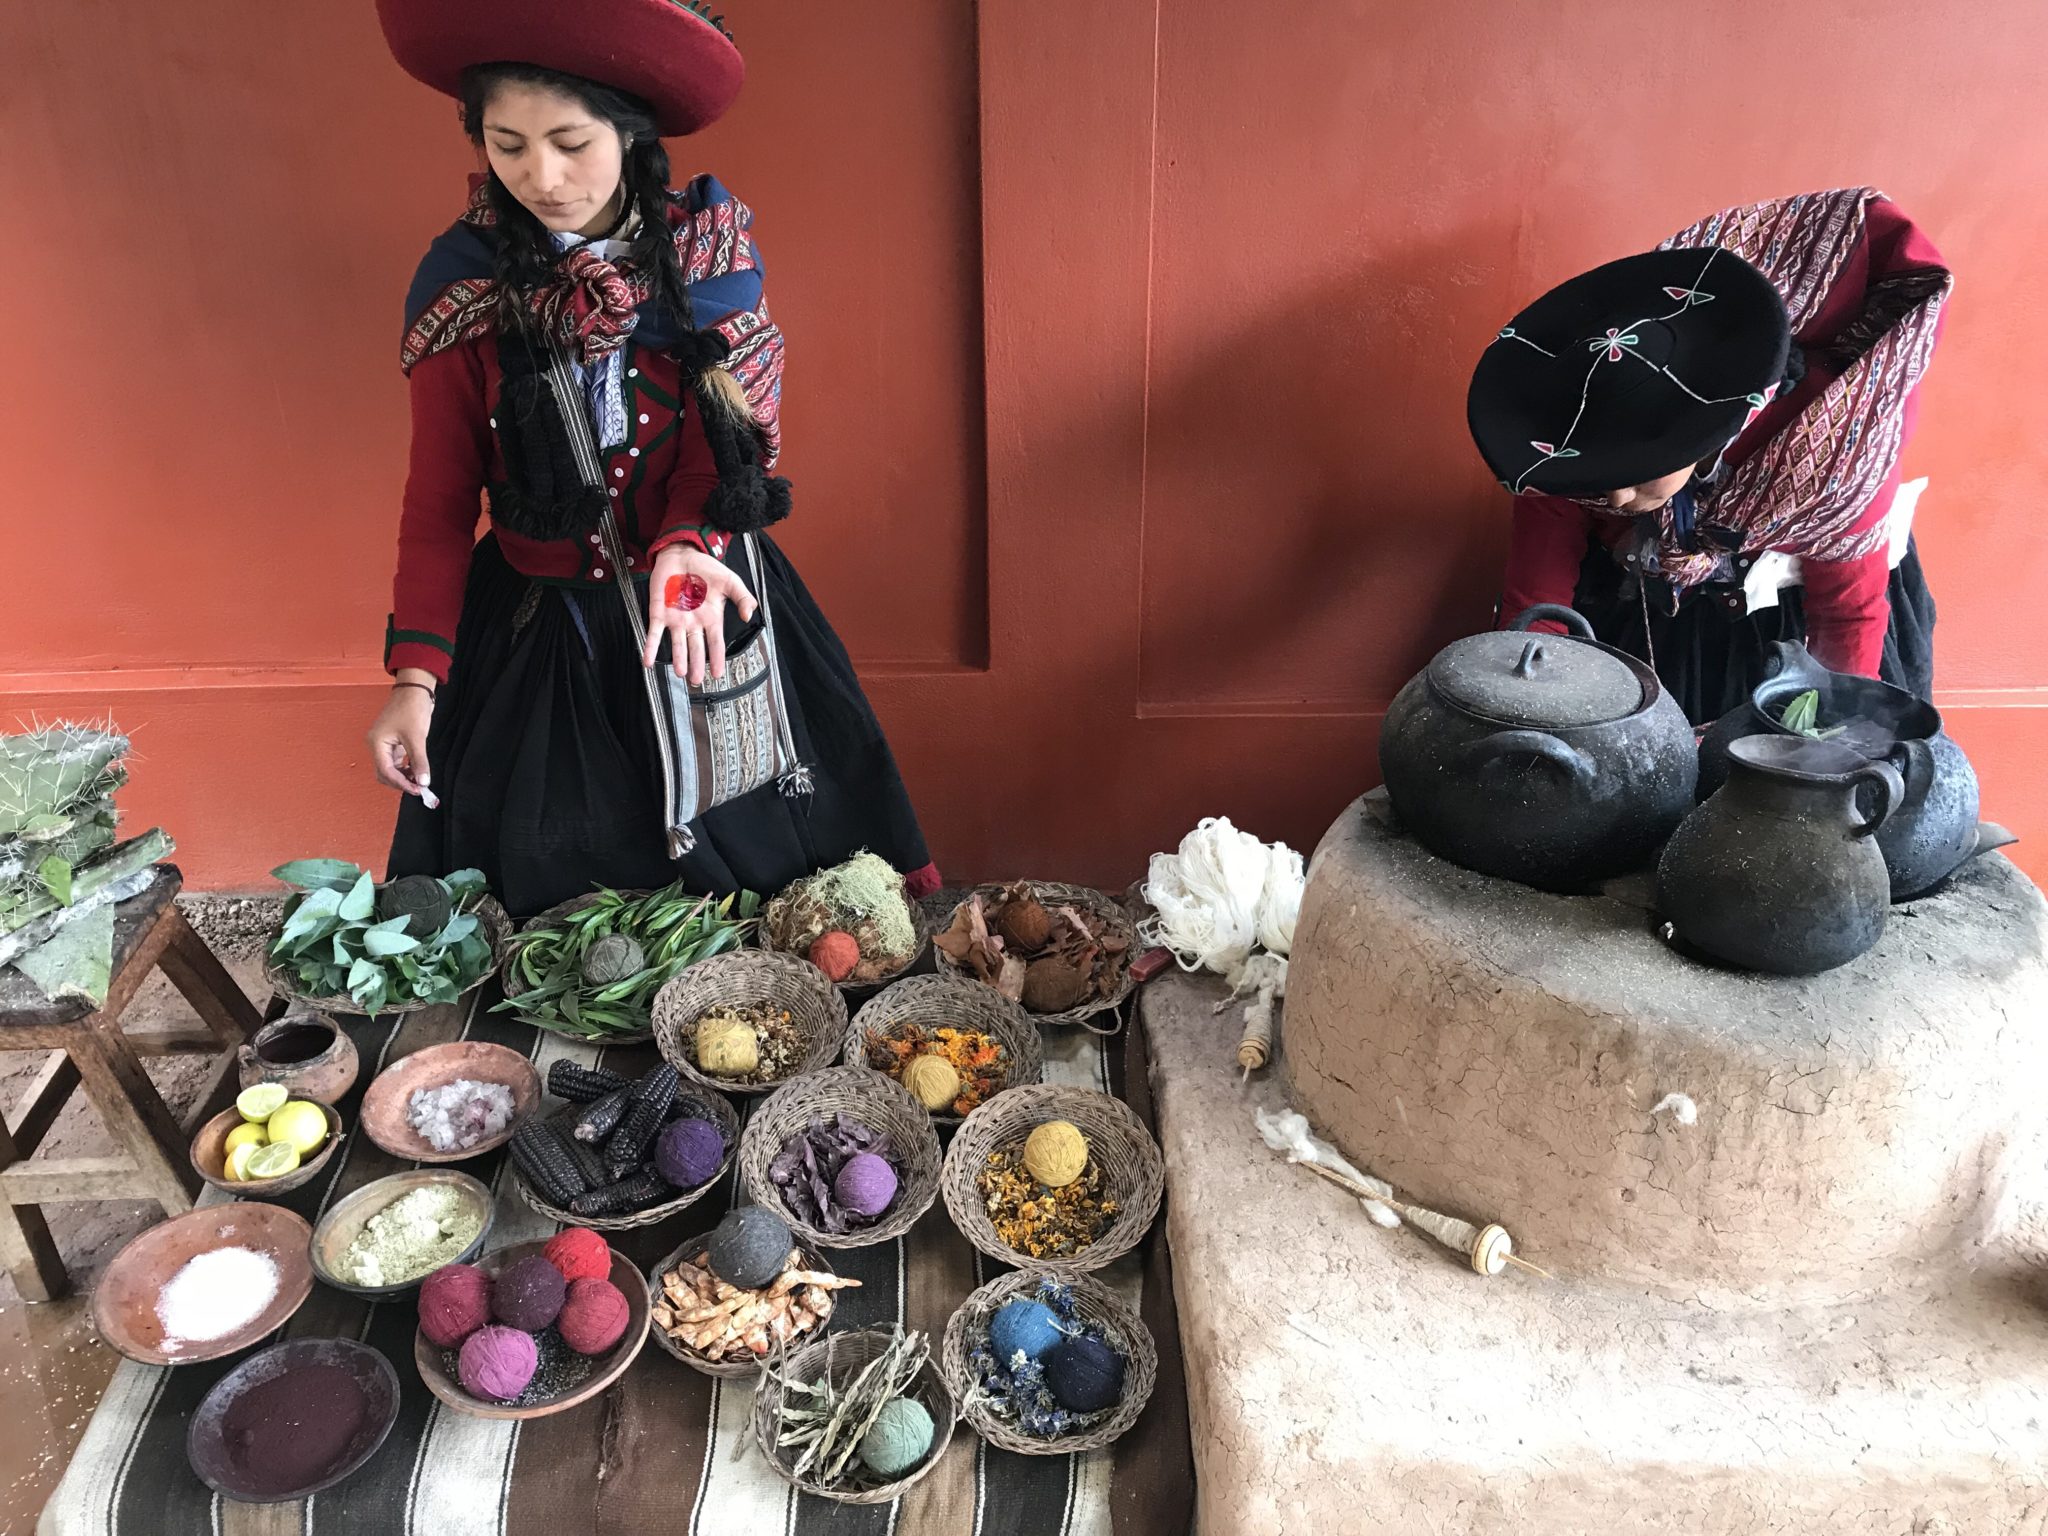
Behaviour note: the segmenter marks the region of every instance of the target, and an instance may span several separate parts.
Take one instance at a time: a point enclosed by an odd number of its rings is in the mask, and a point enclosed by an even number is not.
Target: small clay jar
[[[1874,835],[1904,795],[1898,770],[1831,741],[1755,734],[1728,746],[1728,777],[1723,787],[1687,817],[1664,849],[1657,870],[1657,904],[1681,944],[1744,969],[1787,975],[1813,975],[1846,964],[1872,947],[1882,935],[1890,897],[1890,875]],[[1877,812],[1866,818],[1858,803],[1858,788],[1867,784],[1876,792]]]
[[[359,1070],[358,1052],[348,1034],[330,1016],[313,1009],[297,1009],[266,1025],[238,1049],[239,1079],[243,1089],[266,1081],[281,1084],[295,1097],[333,1105],[355,1084]]]

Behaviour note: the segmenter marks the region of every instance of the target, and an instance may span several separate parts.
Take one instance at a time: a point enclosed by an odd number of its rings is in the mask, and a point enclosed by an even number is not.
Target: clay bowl
[[[508,1142],[517,1121],[533,1111],[541,1096],[541,1078],[527,1056],[507,1047],[480,1041],[463,1040],[427,1047],[397,1061],[374,1078],[363,1099],[359,1126],[375,1145],[399,1158],[424,1164],[446,1164],[479,1157]],[[465,1149],[440,1153],[409,1125],[408,1114],[413,1094],[463,1079],[503,1084],[513,1092],[513,1116],[502,1132]]]
[[[395,1423],[399,1404],[399,1386],[395,1370],[380,1352],[353,1340],[334,1338],[302,1338],[284,1341],[246,1359],[213,1387],[192,1419],[187,1438],[188,1459],[196,1475],[219,1494],[250,1504],[295,1501],[334,1486],[350,1476],[378,1451]],[[245,1392],[295,1369],[319,1365],[336,1366],[352,1375],[363,1393],[366,1411],[363,1423],[337,1457],[312,1481],[288,1490],[262,1492],[252,1487],[224,1439],[223,1422],[230,1408]]]
[[[310,1295],[313,1275],[307,1259],[311,1230],[303,1218],[279,1205],[252,1202],[204,1206],[163,1222],[137,1236],[116,1255],[95,1286],[91,1300],[92,1320],[101,1338],[123,1356],[147,1365],[178,1365],[214,1359],[245,1349],[285,1323]],[[262,1313],[231,1334],[206,1342],[167,1341],[155,1309],[160,1291],[194,1256],[231,1247],[246,1247],[273,1259],[280,1275],[277,1293]]]
[[[592,1373],[575,1387],[551,1399],[521,1407],[471,1396],[443,1365],[443,1351],[416,1330],[414,1360],[422,1381],[441,1402],[458,1412],[481,1418],[501,1420],[529,1420],[557,1414],[599,1395],[628,1369],[646,1342],[650,1318],[647,1280],[631,1261],[614,1250],[610,1279],[625,1297],[630,1311],[626,1330],[619,1343],[607,1355],[596,1357]],[[511,1263],[541,1252],[546,1243],[538,1241],[509,1246],[475,1261],[493,1280]]]
[[[227,1136],[245,1121],[233,1107],[208,1120],[193,1137],[188,1155],[192,1167],[208,1185],[239,1198],[261,1198],[295,1190],[313,1179],[327,1166],[344,1137],[341,1118],[332,1106],[321,1103],[328,1125],[328,1137],[312,1158],[290,1173],[267,1179],[235,1181],[226,1177],[224,1148]]]
[[[424,1275],[396,1284],[377,1287],[364,1286],[341,1277],[340,1267],[347,1250],[369,1220],[399,1198],[420,1188],[436,1184],[454,1185],[483,1217],[483,1225],[476,1239],[451,1262],[470,1262],[481,1252],[494,1223],[495,1203],[490,1189],[475,1178],[455,1170],[438,1168],[408,1171],[373,1181],[333,1205],[312,1231],[310,1245],[311,1269],[323,1283],[345,1292],[374,1301],[392,1298],[417,1289]]]

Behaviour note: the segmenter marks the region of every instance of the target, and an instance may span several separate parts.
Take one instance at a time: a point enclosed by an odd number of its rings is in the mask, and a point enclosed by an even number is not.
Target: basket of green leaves
[[[506,963],[505,998],[497,1007],[538,1028],[609,1047],[652,1040],[651,1006],[661,987],[699,960],[739,948],[755,926],[761,900],[751,891],[719,899],[689,894],[678,884],[647,894],[600,889],[553,908],[530,920],[513,939]]]
[[[267,946],[265,972],[277,992],[331,1012],[375,1017],[458,1001],[495,973],[511,924],[476,870],[459,871],[444,879],[413,874],[379,887],[369,873],[347,861],[319,858],[294,861],[273,870],[273,876],[292,888],[280,928]]]

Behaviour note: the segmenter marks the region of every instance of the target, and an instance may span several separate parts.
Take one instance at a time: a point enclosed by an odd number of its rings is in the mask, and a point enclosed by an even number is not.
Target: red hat
[[[744,61],[724,28],[693,0],[579,0],[573,6],[558,0],[377,0],[377,9],[391,52],[405,72],[437,91],[459,97],[463,70],[486,63],[522,63],[571,74],[641,97],[651,105],[662,135],[685,135],[709,126],[731,106],[744,80]]]

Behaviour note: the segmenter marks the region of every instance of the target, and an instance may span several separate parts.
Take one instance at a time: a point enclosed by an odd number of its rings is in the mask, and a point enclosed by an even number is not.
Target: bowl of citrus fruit
[[[295,1189],[309,1181],[329,1162],[342,1137],[342,1122],[333,1107],[309,1100],[291,1098],[287,1089],[276,1083],[259,1083],[241,1091],[233,1107],[207,1121],[194,1136],[190,1150],[191,1165],[206,1183],[231,1194],[265,1198]]]

